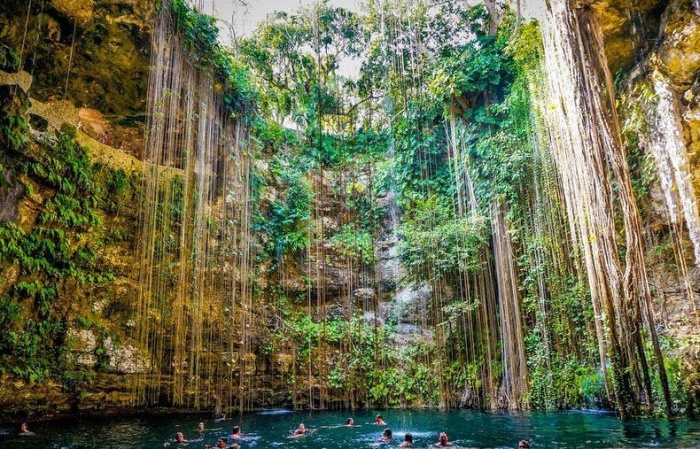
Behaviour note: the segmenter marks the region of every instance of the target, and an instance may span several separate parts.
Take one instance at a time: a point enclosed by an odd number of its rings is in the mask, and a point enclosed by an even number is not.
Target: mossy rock
[[[667,5],[668,1],[658,0],[640,0],[634,3],[634,14],[630,14],[630,1],[618,0],[593,0],[587,2],[590,8],[594,11],[600,25],[604,39],[605,51],[610,70],[614,73],[621,69],[629,69],[635,62],[636,57],[647,49],[642,48],[657,37],[661,14]]]
[[[51,100],[67,99],[78,107],[88,106],[108,114],[123,117],[145,114],[150,52],[151,14],[155,3],[142,0],[115,0],[95,2],[91,0],[52,0],[50,7],[43,7],[34,2],[27,26],[27,41],[22,57],[23,69],[33,74],[35,80],[29,95],[43,102]],[[19,49],[23,40],[28,0],[21,0],[9,5],[0,5],[0,40],[14,49]]]
[[[60,12],[72,18],[82,25],[91,21],[93,17],[93,13],[95,4],[94,0],[53,0],[52,5]]]
[[[677,10],[673,9],[668,15],[670,20],[664,31],[665,37],[653,61],[656,68],[666,75],[673,84],[678,87],[689,87],[695,80],[700,70],[700,22],[691,10]]]

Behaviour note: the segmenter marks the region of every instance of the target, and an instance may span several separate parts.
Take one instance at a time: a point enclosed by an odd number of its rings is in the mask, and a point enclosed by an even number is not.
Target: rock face
[[[17,208],[16,206],[20,197],[24,191],[20,183],[18,182],[16,174],[3,167],[0,170],[0,193],[0,223],[8,221],[15,221],[19,218]]]
[[[658,47],[653,53],[650,61],[650,65],[661,72],[677,88],[685,90],[697,81],[697,75],[700,68],[700,17],[688,2],[673,2],[663,15],[661,35],[663,39]]]
[[[21,67],[0,67],[0,86],[9,85],[28,94],[30,105],[27,116],[36,138],[49,138],[66,124],[76,127],[76,140],[87,149],[92,161],[112,168],[125,194],[114,204],[95,207],[102,224],[81,234],[95,243],[96,267],[113,275],[115,280],[89,285],[66,284],[60,299],[65,326],[58,361],[67,368],[60,376],[31,386],[8,376],[0,377],[0,415],[14,419],[30,416],[54,417],[71,413],[119,413],[133,408],[133,394],[123,375],[142,373],[149,369],[148,360],[129,338],[133,326],[134,302],[138,292],[134,245],[138,206],[136,192],[129,186],[136,186],[134,174],[141,170],[141,163],[133,156],[141,153],[149,65],[151,13],[156,3],[148,0],[59,0],[42,2],[18,0],[0,2],[0,49],[12,48],[21,59]],[[0,159],[0,224],[11,222],[29,232],[36,224],[38,211],[57,194],[53,186],[37,184],[11,163],[13,154],[3,147]],[[0,265],[0,295],[4,295],[22,276],[19,264]],[[111,146],[100,142],[105,130],[111,134]],[[42,147],[30,141],[31,152]],[[26,306],[26,318],[34,312]]]
[[[653,0],[634,2],[633,7],[626,1],[601,0],[589,2],[589,6],[595,11],[604,34],[606,54],[612,73],[635,66],[627,83],[628,94],[660,82],[669,87],[680,118],[677,132],[683,138],[687,152],[687,170],[691,176],[695,199],[700,193],[700,103],[700,10],[697,1],[680,0],[664,1]],[[697,266],[693,266],[693,250],[686,238],[682,245],[686,261],[689,265],[689,285],[676,273],[669,273],[662,264],[656,264],[653,249],[649,248],[649,272],[656,290],[654,298],[655,312],[659,325],[659,334],[677,343],[669,355],[680,361],[684,379],[688,379],[688,388],[695,404],[700,404],[700,378],[693,373],[700,372],[700,340],[696,339],[700,332],[700,299],[697,293],[700,280]],[[648,232],[664,236],[668,231],[668,213],[659,207],[660,189],[654,186],[652,193]],[[648,103],[643,107],[655,111],[659,98],[642,100]],[[681,187],[674,185],[669,188],[675,192]],[[651,119],[647,126],[657,126]],[[652,129],[648,131],[653,136],[656,130]]]
[[[144,114],[148,77],[151,12],[155,3],[147,0],[112,0],[96,2],[92,0],[54,0],[46,2],[33,2],[29,21],[25,23],[29,1],[21,0],[0,3],[0,38],[12,48],[21,49],[22,68],[27,72],[34,74],[36,80],[31,95],[42,102],[60,99],[69,99],[77,106],[89,106],[108,114],[113,114],[124,117]]]
[[[605,52],[613,75],[619,70],[629,70],[649,49],[649,43],[658,37],[661,16],[668,4],[668,0],[641,0],[631,3],[625,0],[585,0],[578,2],[580,7],[589,7],[594,10],[603,32],[605,45]]]
[[[22,50],[22,71],[16,74],[0,72],[0,84],[16,84],[31,96],[31,114],[45,121],[46,130],[60,129],[65,122],[79,128],[76,140],[88,149],[92,160],[124,171],[129,176],[141,169],[142,123],[147,91],[152,0],[52,0],[33,2],[25,37],[25,21],[29,0],[0,1],[0,43]],[[30,413],[47,417],[78,411],[107,413],[129,407],[133,397],[126,384],[129,376],[150,372],[149,355],[132,340],[135,304],[138,293],[135,253],[136,198],[131,198],[114,211],[102,212],[105,230],[94,230],[95,238],[106,238],[110,243],[100,251],[100,264],[114,273],[115,279],[88,292],[77,289],[66,316],[71,325],[66,332],[67,363],[100,373],[90,383],[71,388],[57,382],[31,388],[6,376],[0,377],[0,414],[16,417]],[[655,71],[668,80],[678,98],[696,191],[700,192],[700,101],[700,3],[693,1],[638,0],[632,11],[629,0],[583,0],[579,5],[594,9],[603,30],[607,57],[613,74],[643,62],[645,74]],[[365,322],[397,322],[396,345],[408,344],[415,338],[432,339],[415,324],[432,291],[426,286],[402,286],[403,271],[398,257],[395,208],[391,194],[376,199],[387,212],[374,244],[375,264],[368,270],[347,263],[336,245],[326,239],[322,248],[314,248],[308,261],[290,254],[283,258],[276,283],[289,298],[325,296],[327,317],[346,317],[351,304],[366,306]],[[700,372],[697,310],[700,306],[676,276],[657,270],[652,273],[659,292],[656,303],[663,334],[680,343],[673,353],[682,359],[685,372]],[[294,373],[294,356],[290,351],[270,354],[247,351],[242,355],[246,373],[253,381],[251,396],[256,405],[276,406],[289,403],[287,388]],[[12,221],[29,228],[36,218],[35,209],[53,193],[39,187],[19,205],[22,188],[17,173],[2,166],[0,178],[0,222]],[[333,172],[313,181],[326,193],[319,201],[320,215],[311,228],[329,237],[342,229],[343,172]],[[0,295],[19,277],[16,264],[0,268]],[[370,178],[362,173],[356,184],[366,190]],[[700,276],[694,268],[692,291],[698,291]],[[320,279],[309,285],[308,272],[320,273]],[[689,376],[697,382],[690,389],[700,395],[700,378]],[[106,131],[111,142],[101,142]],[[259,285],[264,288],[269,279],[261,279]],[[273,199],[276,192],[266,192]]]

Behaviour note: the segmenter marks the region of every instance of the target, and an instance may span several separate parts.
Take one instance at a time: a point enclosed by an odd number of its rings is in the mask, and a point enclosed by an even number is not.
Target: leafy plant
[[[89,236],[90,231],[102,223],[95,209],[107,191],[95,178],[95,172],[85,150],[76,144],[70,134],[61,133],[42,142],[44,151],[33,150],[25,155],[21,165],[22,170],[32,181],[53,191],[40,207],[33,227],[26,229],[12,222],[0,224],[0,266],[17,266],[18,276],[0,299],[0,322],[7,331],[0,335],[0,367],[5,370],[12,366],[12,374],[32,382],[39,381],[60,371],[62,367],[58,360],[63,349],[62,344],[66,330],[66,301],[78,285],[107,282],[113,279],[113,275],[100,269],[98,262],[99,242]]]

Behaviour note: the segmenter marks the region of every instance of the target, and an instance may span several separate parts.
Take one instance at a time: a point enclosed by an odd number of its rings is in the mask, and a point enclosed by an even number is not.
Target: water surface
[[[88,419],[29,424],[34,436],[20,436],[6,426],[0,428],[0,447],[23,448],[174,448],[201,449],[207,444],[214,446],[218,437],[227,437],[234,425],[240,425],[246,438],[240,442],[242,448],[340,449],[349,448],[382,448],[397,447],[407,431],[414,435],[414,447],[427,447],[435,444],[441,431],[446,431],[455,448],[516,448],[520,438],[529,440],[533,448],[700,448],[700,421],[682,419],[677,421],[649,420],[622,423],[614,415],[591,412],[572,412],[509,414],[459,410],[446,412],[396,410],[377,412],[291,412],[282,409],[247,414],[218,422],[209,415],[172,415],[140,417]],[[390,427],[395,435],[393,444],[379,444],[378,440],[384,427]],[[303,422],[310,431],[304,437],[290,438],[290,432]],[[178,445],[171,441],[179,430],[191,441],[188,445]],[[375,413],[381,413],[388,426],[376,426],[372,424]],[[200,435],[196,430],[199,421],[204,421],[207,430]],[[355,419],[355,427],[343,427],[347,416]]]

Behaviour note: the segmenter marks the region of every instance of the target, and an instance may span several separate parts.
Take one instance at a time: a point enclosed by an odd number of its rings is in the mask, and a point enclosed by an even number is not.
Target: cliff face
[[[33,2],[30,12],[26,1],[4,2],[0,7],[0,39],[19,52],[23,63],[22,69],[35,76],[31,95],[42,102],[69,98],[75,106],[94,108],[105,114],[123,117],[144,115],[147,90],[151,16],[154,4],[147,0],[53,0],[48,2]]]
[[[55,320],[63,327],[57,332],[61,361],[71,368],[58,379],[30,387],[6,366],[0,379],[0,408],[6,416],[17,417],[31,415],[50,417],[74,412],[105,413],[129,409],[133,398],[128,378],[148,370],[148,359],[132,338],[137,296],[136,245],[143,128],[147,92],[151,21],[154,2],[143,0],[55,0],[33,3],[28,15],[28,0],[0,3],[0,44],[15,50],[22,60],[21,72],[15,75],[9,66],[0,75],[0,84],[17,85],[28,94],[27,115],[38,143],[66,123],[77,128],[75,140],[86,148],[91,160],[112,170],[94,176],[107,178],[106,189],[117,189],[118,197],[108,198],[95,209],[101,225],[87,226],[69,243],[76,248],[88,244],[96,250],[93,270],[114,275],[98,283],[67,285],[61,299],[66,305]],[[700,46],[700,6],[697,1],[638,0],[631,11],[629,1],[603,0],[584,2],[597,13],[604,35],[606,52],[612,73],[630,73],[621,76],[631,93],[638,84],[651,85],[656,78],[665,80],[673,91],[697,197],[700,187]],[[376,312],[363,317],[369,322],[380,322],[395,313],[391,304],[378,305],[395,295],[395,308],[409,308],[415,297],[400,282],[401,272],[391,220],[387,215],[374,240],[375,263],[364,266],[349,263],[338,244],[329,241],[309,252],[309,260],[287,254],[276,270],[259,269],[270,277],[258,280],[264,290],[273,281],[287,297],[308,297],[329,316],[346,317],[346,308],[360,306]],[[682,360],[682,369],[697,396],[700,385],[698,359],[698,298],[687,295],[700,287],[700,271],[690,268],[690,288],[672,271],[653,263],[659,259],[649,255],[656,290],[655,305],[664,336],[676,343],[671,352]],[[38,218],[61,188],[22,171],[22,166],[44,160],[42,155],[51,152],[51,144],[31,143],[29,152],[6,152],[0,161],[6,185],[0,193],[0,223],[15,223],[27,232],[42,225]],[[289,386],[295,354],[285,350],[272,354],[265,352],[266,337],[262,331],[247,355],[252,406],[277,406],[290,403]],[[311,229],[329,239],[346,223],[341,205],[347,198],[347,174],[340,171],[311,179],[320,195]],[[0,266],[0,295],[7,293],[12,286],[29,279],[14,262]],[[651,231],[657,236],[669,232],[662,209],[654,210],[648,220],[656,224]],[[27,320],[41,313],[34,304],[13,302]],[[369,189],[370,173],[360,173],[357,187]],[[391,210],[392,197],[377,198],[385,210]],[[310,272],[321,275],[310,288],[306,280]],[[272,200],[278,194],[273,187],[268,193]],[[414,295],[428,296],[430,291],[420,291]],[[693,254],[687,243],[686,254]]]
[[[123,375],[143,370],[144,360],[131,342],[134,303],[137,293],[137,275],[134,271],[140,163],[133,155],[141,153],[149,61],[152,2],[136,0],[112,1],[58,0],[47,2],[30,2],[21,1],[0,3],[0,47],[6,56],[0,71],[4,97],[26,96],[27,103],[19,110],[2,109],[2,117],[19,124],[27,119],[32,129],[23,145],[10,143],[3,150],[0,162],[7,186],[0,191],[0,225],[4,232],[3,247],[4,262],[0,268],[0,292],[4,306],[17,311],[3,314],[3,361],[0,403],[4,417],[57,416],[73,412],[100,410],[106,412],[127,408],[133,396]],[[24,284],[39,286],[40,292],[17,293]],[[55,263],[55,270],[31,268],[32,264]],[[60,130],[76,135],[57,139],[55,133]],[[43,250],[33,247],[31,241],[55,249]],[[71,141],[81,144],[84,150],[76,150]],[[9,48],[18,58],[7,57]],[[65,180],[57,184],[54,175]]]
[[[635,108],[641,108],[643,125],[636,132],[637,145],[650,159],[653,153],[656,164],[654,175],[667,179],[668,185],[656,178],[650,188],[651,196],[639,198],[647,207],[646,219],[648,224],[647,258],[654,288],[654,302],[662,336],[672,343],[667,349],[670,356],[680,361],[679,369],[696,404],[700,398],[700,362],[697,355],[700,350],[700,324],[698,291],[700,268],[693,261],[693,216],[697,218],[697,196],[700,191],[700,77],[700,4],[696,1],[638,1],[631,6],[629,2],[613,0],[589,1],[599,20],[604,35],[605,49],[611,72],[619,77],[618,94],[623,97],[621,119],[626,130],[636,127]],[[668,235],[677,232],[682,235],[681,257],[658,257],[672,238]],[[666,151],[675,146],[678,151],[667,156],[684,175],[673,178],[656,153],[656,148]],[[664,207],[662,197],[685,196],[686,202],[683,207]],[[681,221],[673,214],[683,215],[683,209],[691,209],[679,231],[672,223]],[[687,262],[688,280],[681,275]]]
[[[628,1],[606,0],[591,0],[587,3],[595,12],[603,32],[606,54],[611,72],[615,75],[620,71],[629,74],[625,78],[635,81],[640,75],[662,77],[670,83],[679,103],[684,124],[684,137],[688,145],[688,152],[694,155],[699,148],[698,97],[700,90],[698,75],[700,68],[700,6],[697,1],[688,0],[682,1],[646,0],[634,2],[632,7]],[[698,162],[693,161],[693,174]]]

